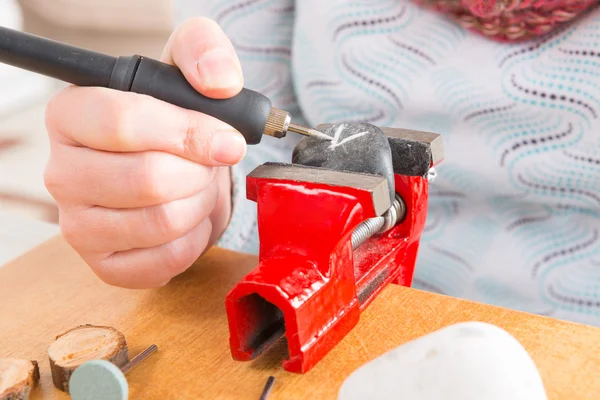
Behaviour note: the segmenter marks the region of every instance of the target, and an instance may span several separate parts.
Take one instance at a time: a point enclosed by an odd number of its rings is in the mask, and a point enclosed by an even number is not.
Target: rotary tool
[[[291,115],[286,111],[273,107],[269,98],[260,93],[244,88],[236,96],[226,99],[214,99],[204,96],[194,89],[177,67],[149,58],[138,55],[114,57],[12,29],[0,27],[0,62],[69,83],[78,86],[101,87],[147,95],[180,107],[200,112],[216,118],[230,125],[243,135],[247,144],[254,145],[260,143],[263,135],[279,138],[285,137],[288,131],[307,136],[331,139],[317,130],[291,123]]]

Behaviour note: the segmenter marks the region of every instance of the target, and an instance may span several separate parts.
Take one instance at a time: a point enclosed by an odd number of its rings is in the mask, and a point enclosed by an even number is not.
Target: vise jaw
[[[384,130],[392,152],[396,197],[402,200],[403,214],[390,229],[367,238],[360,246],[353,248],[352,233],[365,222],[383,215],[392,208],[387,181],[383,176],[288,164],[265,163],[247,176],[247,198],[257,203],[260,245],[258,266],[241,280],[227,295],[226,304],[230,334],[230,349],[234,360],[245,361],[254,359],[279,339],[287,339],[287,357],[282,364],[290,372],[305,373],[314,366],[347,335],[358,322],[361,313],[388,283],[411,286],[421,234],[425,226],[428,198],[427,171],[443,159],[443,146],[439,135],[393,128]]]

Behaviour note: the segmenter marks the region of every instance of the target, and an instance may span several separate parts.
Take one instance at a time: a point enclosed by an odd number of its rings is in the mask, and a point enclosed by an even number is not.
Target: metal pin
[[[275,378],[273,376],[269,376],[265,385],[263,391],[259,400],[267,400],[272,390]]]
[[[288,131],[296,133],[301,135],[318,138],[331,141],[332,139],[333,138],[321,132],[314,129],[304,127],[296,124],[290,123],[288,129]]]
[[[131,370],[134,367],[147,358],[153,353],[157,351],[157,345],[153,344],[146,349],[135,357],[129,362],[122,367],[121,366],[121,371],[125,374]]]
[[[69,392],[72,400],[127,400],[129,397],[129,387],[125,374],[153,353],[157,351],[157,346],[153,344],[135,357],[121,368],[109,361],[101,359],[87,361],[77,368],[70,377],[69,386]]]

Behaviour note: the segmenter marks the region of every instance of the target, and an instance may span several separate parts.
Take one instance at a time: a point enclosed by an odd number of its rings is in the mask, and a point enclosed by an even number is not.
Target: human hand
[[[243,136],[228,125],[204,114],[183,109],[147,96],[101,88],[68,87],[51,99],[46,112],[46,124],[50,141],[50,157],[44,175],[45,185],[58,204],[61,230],[66,240],[88,264],[99,278],[111,285],[129,288],[148,288],[161,286],[188,268],[225,231],[231,212],[231,180],[229,168],[245,157],[246,145]],[[232,44],[215,22],[205,18],[195,18],[181,25],[171,36],[162,55],[162,61],[176,65],[195,89],[206,96],[220,99],[232,97],[244,88],[241,67]]]

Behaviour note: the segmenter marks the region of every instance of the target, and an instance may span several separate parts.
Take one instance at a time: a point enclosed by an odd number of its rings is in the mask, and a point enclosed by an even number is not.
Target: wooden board
[[[68,399],[66,395],[53,389],[46,352],[55,335],[79,324],[112,325],[126,335],[132,356],[154,342],[159,346],[159,352],[128,374],[133,399],[258,399],[268,375],[277,377],[271,399],[335,399],[340,385],[350,373],[364,363],[405,342],[453,323],[472,320],[487,321],[508,330],[526,347],[538,366],[551,399],[598,399],[600,391],[600,329],[569,323],[395,286],[388,287],[363,315],[360,324],[320,363],[306,375],[289,374],[281,368],[282,348],[272,351],[255,361],[246,363],[231,361],[228,345],[228,330],[223,300],[228,290],[257,263],[254,257],[215,249],[189,271],[159,290],[133,291],[110,287],[100,282],[61,238],[56,237],[0,270],[0,357],[16,357],[40,361],[41,387],[35,391],[36,399]]]

